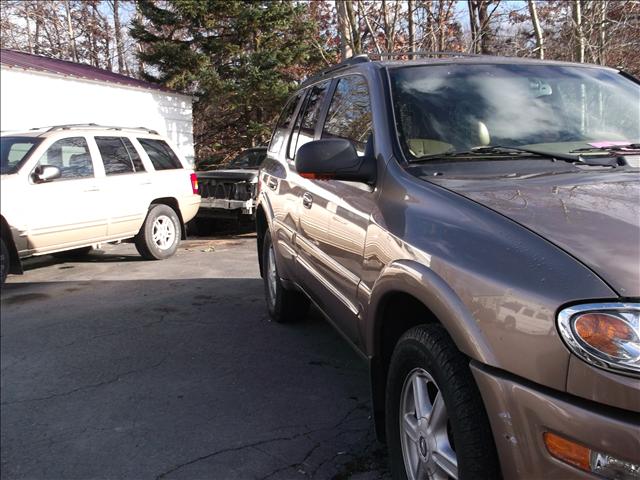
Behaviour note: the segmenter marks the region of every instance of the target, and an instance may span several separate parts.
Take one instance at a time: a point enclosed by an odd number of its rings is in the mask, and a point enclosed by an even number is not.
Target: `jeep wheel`
[[[275,253],[270,234],[267,230],[264,238],[263,245],[263,276],[266,300],[269,313],[272,319],[279,323],[286,323],[298,320],[304,318],[309,308],[309,300],[302,293],[285,289],[279,277],[275,260]]]
[[[143,258],[150,260],[158,260],[165,259],[173,255],[176,251],[179,243],[181,230],[179,218],[174,210],[169,206],[162,204],[155,204],[149,210],[146,219],[140,231],[134,239],[135,245],[137,250]]]
[[[413,328],[404,334],[396,346],[391,361],[387,386],[386,425],[393,475],[394,479],[420,480],[425,479],[495,479],[500,477],[497,455],[484,406],[468,365],[468,360],[459,352],[446,332],[440,325],[425,325]]]
[[[10,257],[9,252],[4,240],[0,238],[0,284],[4,284],[8,274],[10,263]]]

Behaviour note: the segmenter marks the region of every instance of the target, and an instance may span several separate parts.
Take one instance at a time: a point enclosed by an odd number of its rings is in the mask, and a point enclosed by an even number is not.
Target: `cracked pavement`
[[[385,448],[375,441],[370,413],[367,365],[314,310],[297,324],[280,325],[269,322],[258,272],[254,236],[234,237],[200,238],[183,242],[176,256],[161,262],[142,261],[131,244],[108,245],[80,260],[64,261],[47,256],[29,259],[25,276],[11,276],[1,293],[1,419],[1,475],[3,479],[203,479],[388,479]]]

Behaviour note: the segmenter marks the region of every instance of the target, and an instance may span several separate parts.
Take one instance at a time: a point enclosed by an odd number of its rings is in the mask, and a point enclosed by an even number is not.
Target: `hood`
[[[255,181],[258,176],[259,170],[241,169],[220,169],[222,170],[200,171],[196,172],[198,179],[217,179],[227,181]]]
[[[640,175],[636,172],[601,172],[580,172],[512,178],[428,178],[427,180],[473,200],[506,216],[545,238],[575,257],[594,271],[623,297],[640,297]]]

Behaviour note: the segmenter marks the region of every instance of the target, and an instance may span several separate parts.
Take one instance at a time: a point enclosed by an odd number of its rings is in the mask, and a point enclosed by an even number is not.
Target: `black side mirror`
[[[376,177],[376,166],[375,159],[369,151],[363,157],[359,157],[351,141],[344,139],[321,139],[304,144],[299,148],[295,158],[295,164],[298,174],[305,178],[325,180],[341,180],[367,183],[371,185],[375,183]]]
[[[61,170],[57,166],[49,165],[38,165],[34,170],[32,174],[32,178],[35,183],[43,183],[51,181],[61,176]]]

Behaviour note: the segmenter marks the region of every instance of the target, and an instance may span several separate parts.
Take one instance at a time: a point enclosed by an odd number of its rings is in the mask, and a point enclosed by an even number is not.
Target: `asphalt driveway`
[[[258,274],[254,237],[244,236],[236,238],[200,239],[184,242],[175,257],[161,262],[141,261],[132,245],[107,246],[81,260],[63,261],[47,257],[29,259],[26,275],[10,277],[1,294],[1,475],[3,479],[85,479],[122,478],[141,479],[218,478],[222,479],[387,478],[385,450],[375,442],[370,415],[368,376],[366,365],[315,311],[295,325],[271,324],[265,310],[262,284]]]

